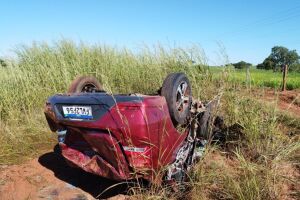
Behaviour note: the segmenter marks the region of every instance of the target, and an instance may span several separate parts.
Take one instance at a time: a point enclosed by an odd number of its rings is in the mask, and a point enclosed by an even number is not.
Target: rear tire
[[[76,93],[89,92],[93,92],[97,90],[102,90],[102,87],[98,80],[94,77],[90,76],[78,76],[77,78],[73,80],[68,89],[68,93]]]
[[[161,91],[161,95],[164,96],[167,102],[168,107],[171,118],[173,122],[174,126],[186,124],[190,115],[190,108],[192,100],[192,95],[191,86],[189,81],[187,77],[184,73],[170,73],[165,79],[162,86]]]

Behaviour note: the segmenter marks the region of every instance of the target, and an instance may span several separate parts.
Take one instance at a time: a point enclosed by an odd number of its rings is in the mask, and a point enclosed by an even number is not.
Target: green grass
[[[61,93],[66,91],[71,81],[78,75],[92,75],[97,77],[108,92],[117,93],[152,93],[159,89],[167,73],[181,71],[186,73],[191,81],[193,90],[193,96],[201,100],[208,100],[222,93],[221,103],[217,113],[223,115],[227,126],[237,123],[243,128],[242,137],[228,143],[226,148],[215,146],[210,146],[202,162],[197,165],[191,174],[191,191],[185,196],[191,199],[278,199],[291,195],[282,189],[290,185],[299,183],[298,177],[291,177],[284,173],[281,167],[288,166],[296,169],[300,162],[300,144],[298,135],[290,136],[282,132],[280,125],[291,126],[295,129],[299,129],[299,121],[278,113],[274,107],[263,106],[254,99],[251,94],[240,93],[245,87],[245,72],[228,68],[214,68],[205,66],[203,51],[197,47],[169,49],[158,45],[152,48],[144,47],[136,54],[126,49],[118,49],[102,45],[94,45],[76,44],[70,41],[63,40],[51,45],[45,44],[35,44],[23,47],[16,51],[16,57],[7,68],[0,68],[0,164],[13,164],[38,155],[43,151],[49,151],[55,144],[55,136],[48,128],[43,115],[43,106],[47,98],[56,93]],[[133,194],[139,199],[161,199],[178,198],[178,193],[170,194],[165,187],[154,186],[148,190],[138,188],[133,190]],[[277,88],[280,84],[280,74],[270,72],[251,69],[252,86],[271,86],[273,82]],[[289,74],[288,88],[299,88],[299,74]],[[189,61],[191,53],[195,62],[203,64],[195,66]],[[300,195],[296,192],[292,195]]]
[[[263,70],[252,68],[250,68],[250,74],[251,86],[258,87],[263,87],[280,88],[282,83],[282,73],[278,72],[274,72],[271,70]],[[247,83],[246,73],[246,69],[240,69],[228,68],[227,70],[229,71],[230,75],[229,81],[230,81],[235,84],[239,84],[246,85]],[[288,90],[299,89],[300,87],[300,73],[295,72],[291,72],[289,73],[288,74],[287,84],[287,88]],[[215,78],[219,78],[218,75],[220,73],[225,69],[221,67],[210,67],[210,71],[214,74]]]

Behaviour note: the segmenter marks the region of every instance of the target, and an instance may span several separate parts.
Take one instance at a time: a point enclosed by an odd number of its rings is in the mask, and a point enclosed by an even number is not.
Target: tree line
[[[274,72],[277,71],[281,71],[283,66],[286,65],[288,66],[288,71],[293,71],[300,72],[300,60],[299,62],[300,57],[297,52],[296,50],[289,50],[288,48],[281,46],[274,46],[271,50],[271,51],[270,55],[266,58],[265,57],[264,61],[256,66],[257,69],[273,70]],[[235,68],[240,69],[248,68],[249,67],[253,65],[244,61],[242,61],[235,63],[231,63]]]
[[[257,65],[258,70],[259,69],[263,69],[277,71],[281,71],[283,65],[287,65],[290,72],[291,71],[299,71],[300,73],[300,65],[299,60],[300,58],[296,50],[289,50],[288,48],[281,46],[274,46],[271,50],[271,54],[260,64]]]

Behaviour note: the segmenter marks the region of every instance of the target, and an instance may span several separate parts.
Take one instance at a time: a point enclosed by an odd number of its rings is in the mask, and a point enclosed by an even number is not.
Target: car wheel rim
[[[184,112],[188,106],[189,98],[189,94],[187,81],[186,83],[185,81],[180,83],[177,89],[176,96],[176,110],[180,113]]]
[[[81,91],[81,92],[86,93],[90,93],[96,90],[97,88],[94,84],[90,83],[85,85],[84,86]]]

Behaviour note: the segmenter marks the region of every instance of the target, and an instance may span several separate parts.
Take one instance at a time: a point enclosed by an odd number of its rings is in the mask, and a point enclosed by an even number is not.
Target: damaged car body
[[[204,104],[192,99],[191,84],[184,73],[172,73],[167,76],[162,87],[156,95],[129,94],[110,94],[104,91],[98,81],[92,77],[79,77],[73,81],[69,89],[68,93],[51,96],[47,101],[45,107],[45,115],[51,130],[57,132],[59,145],[62,155],[70,166],[78,167],[88,172],[110,179],[120,181],[141,178],[153,182],[169,181],[174,180],[178,182],[184,181],[187,171],[202,157],[208,133],[210,117],[214,102]]]

